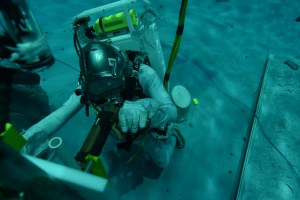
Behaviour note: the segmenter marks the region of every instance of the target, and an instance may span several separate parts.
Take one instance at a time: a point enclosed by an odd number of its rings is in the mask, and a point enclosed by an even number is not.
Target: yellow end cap
[[[88,161],[92,160],[94,163],[91,169],[91,172],[96,175],[100,177],[102,177],[106,179],[108,179],[109,178],[107,173],[104,167],[100,157],[99,157],[92,155],[88,154],[85,158],[87,162]]]
[[[193,98],[192,100],[194,104],[194,105],[198,105],[199,103],[198,99],[197,98]]]
[[[99,19],[97,19],[93,27],[95,32],[98,33],[102,33],[102,31],[99,24]]]
[[[0,137],[2,137],[3,141],[14,149],[18,151],[20,151],[26,143],[26,141],[21,135],[17,129],[11,124],[10,123],[6,123],[6,130],[0,134]]]

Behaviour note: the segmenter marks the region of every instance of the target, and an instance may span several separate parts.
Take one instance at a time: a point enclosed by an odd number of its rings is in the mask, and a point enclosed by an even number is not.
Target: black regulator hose
[[[79,43],[77,34],[78,28],[77,26],[74,31],[73,41],[74,43],[74,47],[78,56],[79,56],[79,50],[80,49],[81,49],[80,43]],[[79,49],[77,48],[79,47]]]

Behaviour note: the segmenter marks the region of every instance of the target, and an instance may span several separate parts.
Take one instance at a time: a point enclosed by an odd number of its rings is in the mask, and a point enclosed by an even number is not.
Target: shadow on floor
[[[109,175],[111,184],[112,187],[116,188],[121,195],[125,194],[133,190],[137,187],[143,183],[145,177],[151,179],[158,179],[163,171],[163,168],[158,167],[148,153],[142,150],[131,162],[128,162],[132,157],[138,150],[141,147],[137,145],[133,145],[131,151],[125,151],[123,150],[116,153],[112,150],[105,153],[105,158],[106,156],[110,163]]]

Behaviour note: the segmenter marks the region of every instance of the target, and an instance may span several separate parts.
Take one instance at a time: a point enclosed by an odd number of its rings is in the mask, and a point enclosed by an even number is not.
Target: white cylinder
[[[177,109],[177,118],[176,122],[181,122],[185,120],[188,113],[189,109],[191,105],[191,96],[189,92],[185,87],[181,85],[177,85],[172,89],[171,96],[174,104],[176,105]]]
[[[65,165],[72,168],[79,169],[81,169],[80,168],[78,164],[73,157],[64,146],[63,143],[62,139],[59,137],[55,137],[51,139],[48,144],[49,147],[52,151],[51,156],[54,155],[58,157],[63,163]]]

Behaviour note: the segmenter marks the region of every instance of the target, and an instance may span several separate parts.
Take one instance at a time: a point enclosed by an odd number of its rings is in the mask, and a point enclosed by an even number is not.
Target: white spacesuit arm
[[[36,156],[41,152],[47,148],[47,139],[52,135],[60,128],[70,119],[84,106],[80,104],[80,97],[73,93],[65,103],[55,111],[50,114],[46,117],[31,127],[27,130],[25,132],[22,136],[27,140],[27,143],[22,150],[22,152],[28,154]]]
[[[167,123],[167,122],[171,122],[176,121],[177,115],[177,110],[163,84],[156,72],[150,67],[146,65],[141,65],[138,76],[139,81],[143,89],[144,94],[149,98],[137,100],[136,102],[142,105],[148,112],[149,118],[151,118],[151,127],[159,127]]]

